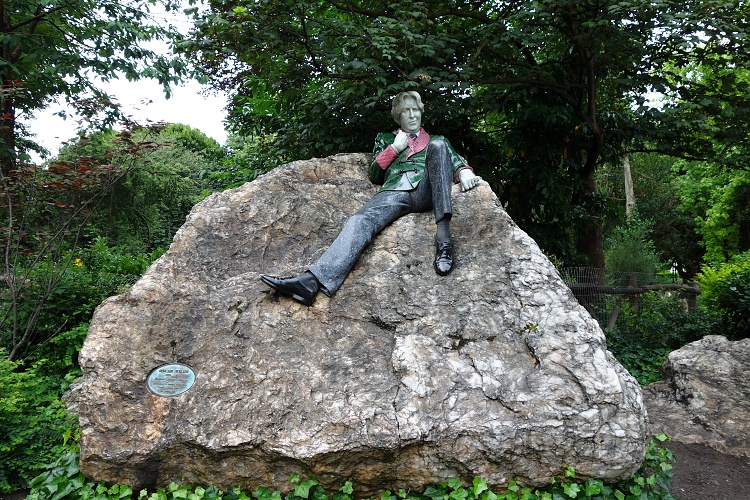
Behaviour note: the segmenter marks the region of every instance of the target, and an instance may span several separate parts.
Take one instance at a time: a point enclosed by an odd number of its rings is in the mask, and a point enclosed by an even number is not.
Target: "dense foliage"
[[[45,318],[55,316],[46,311],[57,296],[61,296],[61,289],[77,258],[76,251],[81,245],[93,241],[97,234],[87,235],[91,220],[102,208],[103,202],[128,175],[134,172],[150,153],[158,149],[156,142],[137,140],[138,130],[128,128],[116,134],[116,140],[102,159],[86,156],[59,159],[45,166],[23,165],[2,178],[4,191],[0,203],[0,217],[2,221],[2,271],[6,287],[0,292],[2,299],[0,306],[0,340],[3,348],[7,348],[10,359],[22,359],[36,344],[41,344],[62,331],[46,327]]]
[[[87,333],[88,323],[94,310],[105,298],[122,292],[142,274],[158,254],[130,255],[123,247],[117,248],[108,247],[101,238],[89,246],[79,250],[69,259],[74,263],[66,268],[40,312],[33,340],[25,355],[26,361],[10,361],[5,350],[10,342],[8,328],[0,331],[4,355],[0,357],[0,492],[6,493],[26,486],[39,472],[40,467],[57,459],[60,455],[66,438],[77,428],[77,424],[71,419],[60,400],[70,381],[81,373],[77,366],[77,355]],[[29,278],[32,286],[36,286],[37,276],[43,276],[51,263],[48,258],[42,266],[38,266]],[[34,311],[36,304],[30,300],[19,304],[19,316],[23,317]],[[3,290],[2,308],[8,307],[7,290]]]
[[[621,364],[644,386],[661,379],[661,367],[668,353],[689,343],[700,339],[707,335],[724,335],[728,334],[722,315],[710,309],[702,307],[688,314],[684,301],[675,293],[662,294],[657,292],[650,292],[640,296],[637,305],[629,301],[623,301],[616,326],[605,330],[607,341],[607,347]]]
[[[721,263],[741,252],[750,249],[750,168],[738,169],[727,168],[726,164],[699,162],[680,162],[675,167],[680,173],[677,187],[684,211],[695,214],[696,230],[705,249],[704,259],[709,263]]]
[[[44,465],[53,462],[66,451],[64,436],[70,437],[71,433],[75,431],[77,424],[67,412],[60,398],[72,377],[59,375],[60,367],[51,366],[48,360],[39,360],[23,370],[20,362],[13,362],[2,356],[0,360],[0,493],[8,493],[27,486],[29,482],[39,474]]]
[[[706,266],[698,277],[703,291],[702,301],[706,308],[721,315],[728,330],[728,336],[739,339],[750,337],[750,251],[735,256],[726,263],[714,266]]]
[[[610,230],[606,242],[605,259],[606,269],[611,273],[644,273],[650,275],[654,275],[664,267],[659,261],[657,252],[653,242],[649,239],[651,223],[640,219],[637,214],[635,216],[621,225],[616,226]]]
[[[250,137],[234,134],[229,134],[226,145],[227,153],[221,164],[212,169],[202,172],[202,177],[208,185],[209,190],[216,191],[238,187],[245,183],[253,180],[260,175],[269,171],[283,162],[283,154],[271,147],[272,139],[266,136]]]
[[[107,239],[108,244],[116,246],[127,245],[134,253],[168,247],[176,231],[184,222],[185,217],[192,207],[207,192],[208,184],[205,176],[218,170],[225,160],[225,151],[217,142],[196,129],[183,125],[172,124],[145,128],[136,128],[128,137],[128,141],[143,146],[138,153],[137,168],[130,168],[117,179],[92,215],[83,234],[88,238],[100,236]],[[98,165],[109,164],[122,155],[122,134],[109,129],[86,136],[64,147],[59,154],[59,159],[69,161],[82,157]],[[128,150],[124,154],[134,154]]]
[[[697,218],[706,210],[695,205],[681,193],[682,178],[677,167],[681,162],[667,156],[650,153],[636,153],[629,156],[636,204],[639,233],[631,235],[652,247],[656,261],[671,265],[683,280],[693,280],[702,264],[705,251],[701,244],[702,239],[698,233]],[[606,201],[605,233],[611,237],[613,233],[633,225],[628,222],[626,213],[623,168],[619,165],[608,165],[601,170],[597,179],[601,197]],[[606,252],[620,252],[611,242],[606,245]]]

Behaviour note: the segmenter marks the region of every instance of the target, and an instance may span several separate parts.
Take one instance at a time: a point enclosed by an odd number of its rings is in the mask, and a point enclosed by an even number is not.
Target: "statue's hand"
[[[478,175],[477,177],[470,169],[466,168],[459,171],[459,179],[461,186],[462,191],[467,191],[477,186],[481,179]]]
[[[397,134],[393,143],[392,142],[392,146],[395,152],[399,154],[408,147],[407,135],[404,131],[400,130]]]

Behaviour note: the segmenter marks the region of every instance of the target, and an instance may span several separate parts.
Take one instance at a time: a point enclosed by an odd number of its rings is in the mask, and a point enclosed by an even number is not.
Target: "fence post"
[[[639,313],[639,302],[640,294],[638,288],[638,280],[637,273],[632,272],[627,274],[627,287],[635,289],[629,295],[630,304],[634,311],[634,312]]]

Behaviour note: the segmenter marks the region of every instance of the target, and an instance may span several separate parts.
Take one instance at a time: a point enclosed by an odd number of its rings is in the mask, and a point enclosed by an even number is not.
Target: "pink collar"
[[[407,158],[425,149],[430,141],[430,137],[423,127],[421,128],[417,138],[412,141],[411,147],[410,147],[406,157]]]

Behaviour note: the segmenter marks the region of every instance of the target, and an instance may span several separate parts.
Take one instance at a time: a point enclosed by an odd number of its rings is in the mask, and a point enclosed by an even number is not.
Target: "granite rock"
[[[580,306],[535,242],[515,225],[485,182],[464,194],[454,185],[453,232],[458,264],[452,274],[442,278],[432,270],[434,221],[430,213],[408,215],[384,230],[367,249],[335,297],[319,295],[312,308],[278,296],[259,281],[259,274],[294,274],[305,270],[328,246],[349,216],[378,190],[367,179],[368,154],[350,154],[287,164],[235,190],[214,194],[195,206],[169,249],[128,292],[107,300],[97,309],[79,359],[84,373],[80,387],[81,469],[89,478],[141,487],[180,482],[252,489],[262,485],[287,491],[291,473],[311,474],[331,492],[351,478],[357,495],[376,495],[384,489],[419,488],[457,476],[468,482],[478,475],[500,490],[515,478],[530,486],[547,484],[567,466],[574,466],[578,476],[614,480],[631,477],[642,461],[648,439],[648,421],[639,384],[606,350],[605,338],[596,321]],[[153,395],[145,381],[154,368],[175,361],[189,366],[197,373],[193,387],[176,397]]]
[[[663,431],[674,440],[687,444],[703,444],[723,453],[750,459],[750,339],[731,341],[721,336],[707,336],[668,354],[662,368],[663,378],[644,389],[644,397],[654,432]]]

